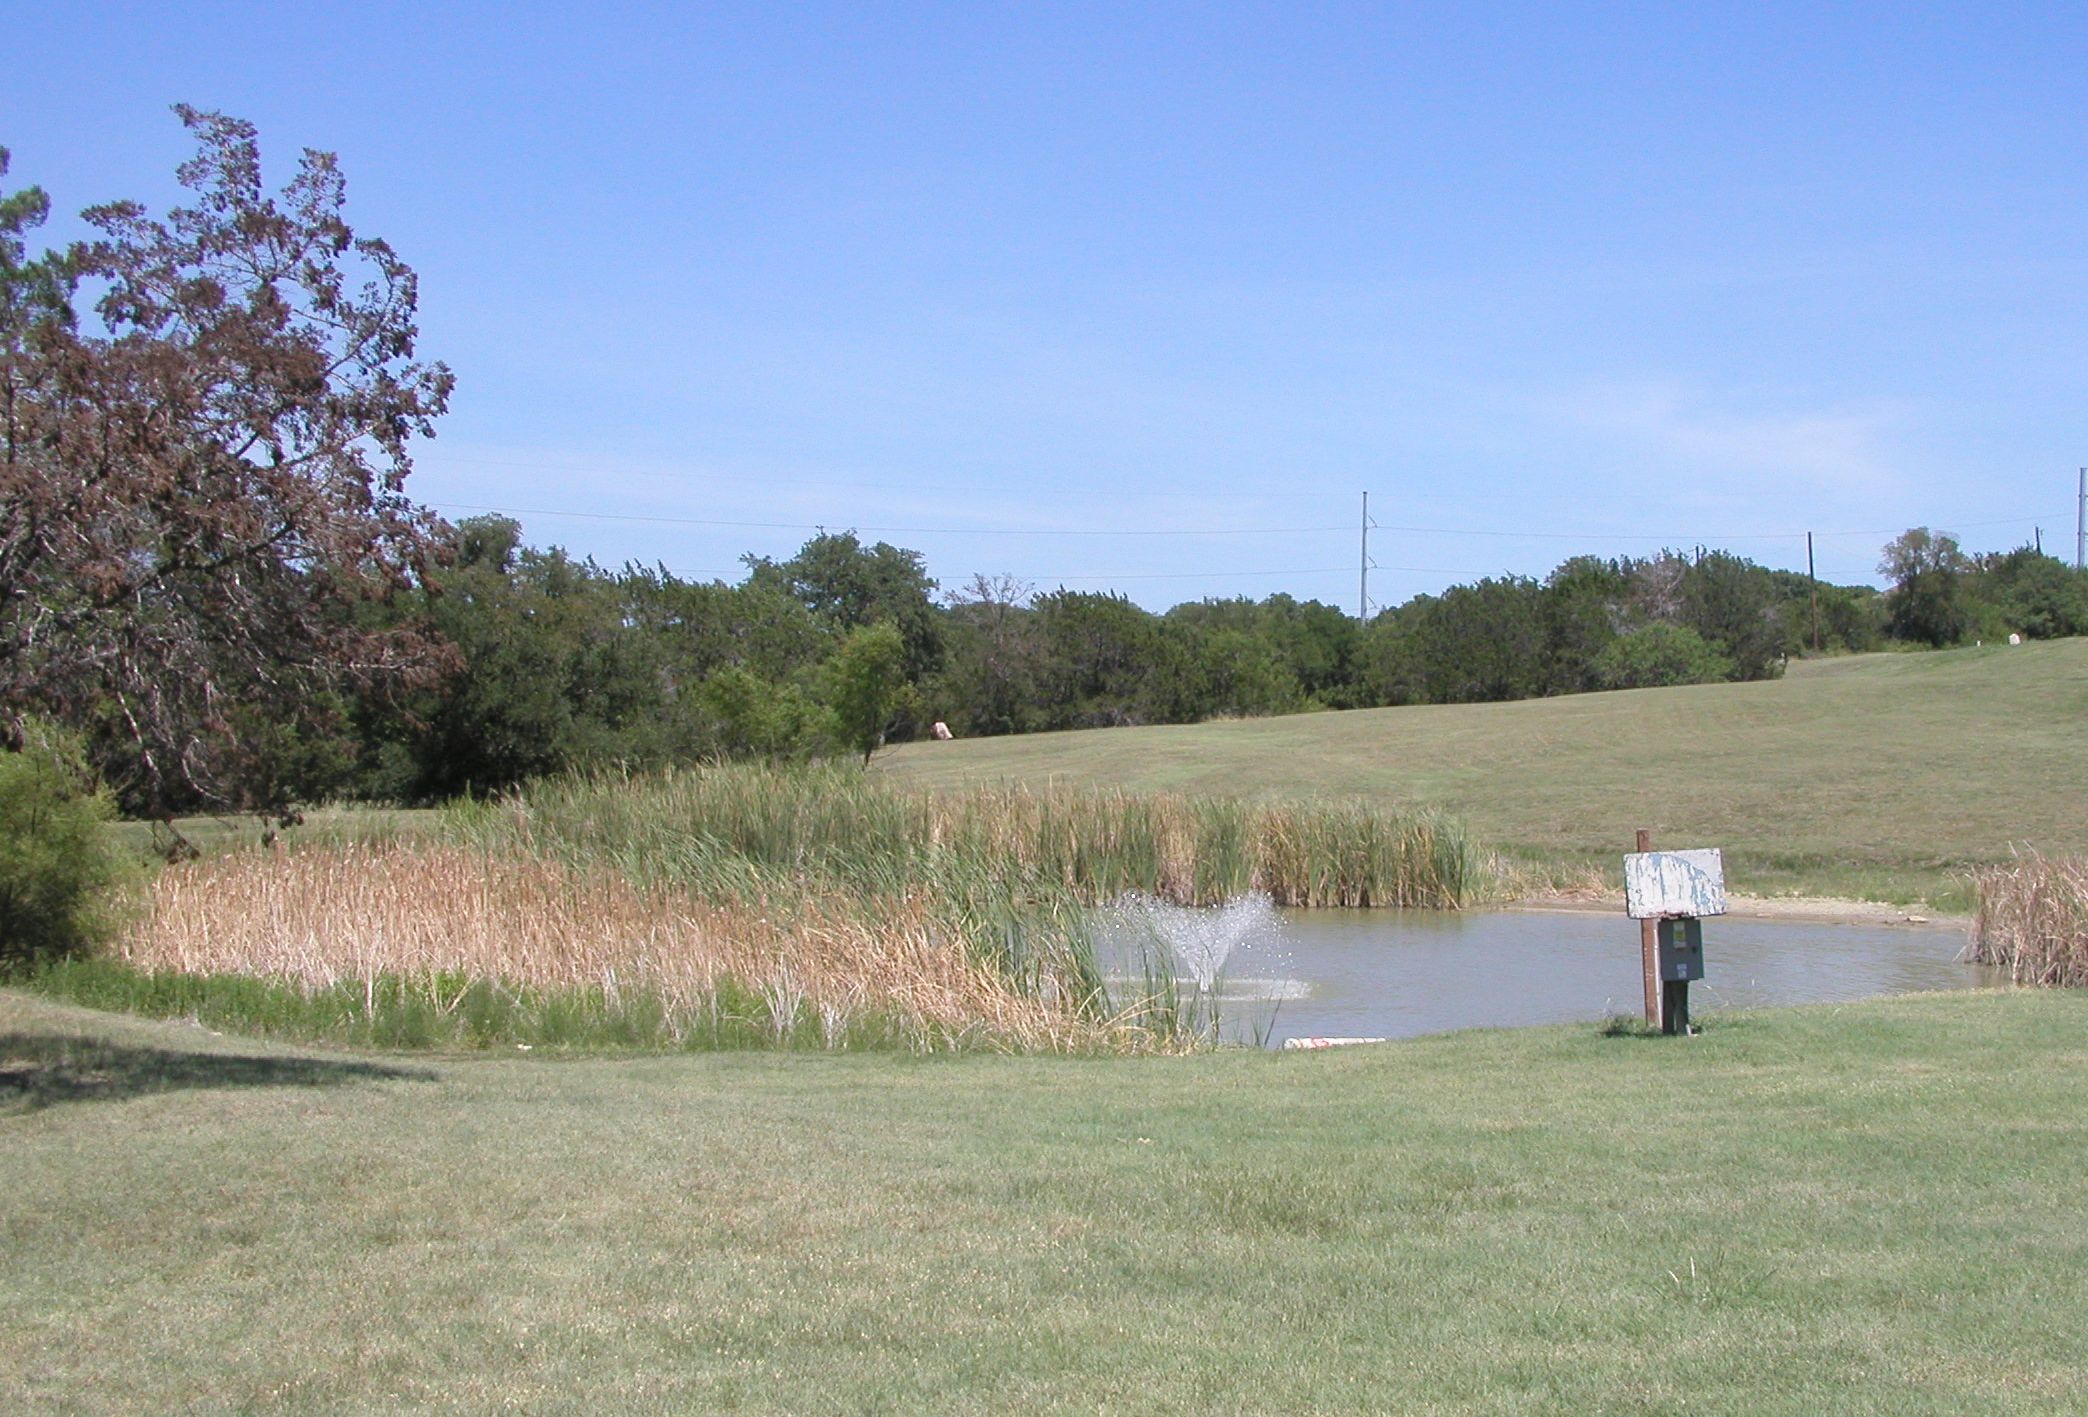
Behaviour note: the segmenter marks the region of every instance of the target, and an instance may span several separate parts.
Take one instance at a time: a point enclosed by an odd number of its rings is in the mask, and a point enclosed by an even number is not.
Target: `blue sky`
[[[166,106],[180,100],[254,120],[278,183],[305,145],[340,153],[358,230],[387,238],[422,275],[423,350],[458,373],[453,411],[420,454],[412,490],[453,516],[510,509],[532,542],[736,580],[742,552],[786,556],[818,526],[919,549],[944,586],[1003,571],[1048,588],[1117,589],[1146,605],[1279,590],[1355,608],[1360,494],[1371,493],[1372,600],[1388,604],[1490,573],[1542,574],[1566,555],[1712,545],[1801,571],[1811,529],[1823,577],[1870,581],[1881,543],[1912,524],[1954,530],[1970,550],[2043,542],[2070,559],[2088,363],[2088,131],[2078,76],[2088,68],[2088,9],[2077,5],[682,6],[13,4],[0,142],[63,212],[118,196],[165,208],[187,140]]]

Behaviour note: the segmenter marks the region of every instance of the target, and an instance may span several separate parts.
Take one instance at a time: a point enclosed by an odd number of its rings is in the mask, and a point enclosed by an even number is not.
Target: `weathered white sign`
[[[1623,857],[1628,916],[1635,919],[1715,916],[1726,912],[1726,896],[1721,849],[1712,849],[1635,853]]]

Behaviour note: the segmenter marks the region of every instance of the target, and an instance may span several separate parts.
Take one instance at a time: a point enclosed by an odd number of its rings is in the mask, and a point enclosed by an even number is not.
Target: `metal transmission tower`
[[[1371,519],[1368,510],[1368,491],[1362,493],[1361,544],[1359,566],[1359,623],[1367,624],[1369,619],[1368,573],[1375,563],[1369,558],[1368,541],[1369,532],[1375,524]]]

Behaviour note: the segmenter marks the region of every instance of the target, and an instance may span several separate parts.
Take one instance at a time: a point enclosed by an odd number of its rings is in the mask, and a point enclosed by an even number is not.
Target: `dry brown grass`
[[[2005,967],[2016,984],[2088,986],[2088,857],[2048,857],[2030,853],[2009,864],[1984,868],[1976,874],[1977,909],[1971,958],[1975,961]]]
[[[138,970],[260,976],[316,990],[357,982],[442,975],[553,990],[649,991],[673,1012],[712,1008],[725,983],[764,999],[778,1020],[813,1012],[830,1043],[868,1010],[898,1021],[918,1049],[972,1046],[1058,1052],[1125,1046],[1127,1039],[1041,1000],[1023,997],[969,956],[963,943],[920,901],[717,905],[669,890],[643,891],[611,872],[587,873],[538,857],[487,855],[456,847],[396,843],[234,853],[166,869],[120,950]]]

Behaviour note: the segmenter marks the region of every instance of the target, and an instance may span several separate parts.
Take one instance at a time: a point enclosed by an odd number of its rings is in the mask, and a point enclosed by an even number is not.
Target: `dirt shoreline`
[[[1796,920],[1849,925],[1902,925],[1914,928],[1970,930],[1973,918],[1967,915],[1937,914],[1914,908],[1874,902],[1834,898],[1730,896],[1727,915],[1732,918]],[[1621,893],[1613,897],[1561,896],[1530,896],[1507,903],[1509,909],[1533,912],[1608,913],[1623,916],[1624,904]]]

